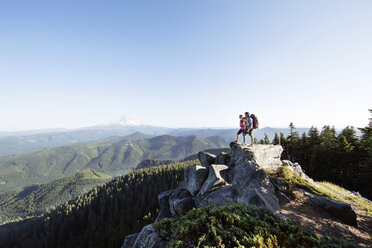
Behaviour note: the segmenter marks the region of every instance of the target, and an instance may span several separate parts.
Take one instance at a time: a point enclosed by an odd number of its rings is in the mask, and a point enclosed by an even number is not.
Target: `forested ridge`
[[[172,160],[179,160],[205,149],[212,148],[227,147],[226,141],[219,137],[200,138],[195,136],[181,137],[166,135],[151,137],[138,133],[133,135],[125,137],[101,140],[100,142],[87,144],[78,144],[62,147],[50,148],[30,153],[4,157],[0,157],[0,192],[3,192],[38,183],[46,183],[64,177],[73,175],[81,170],[90,168],[114,177],[127,173],[136,168],[139,163],[145,159]]]
[[[83,170],[72,176],[66,177],[44,184],[38,184],[3,193],[0,193],[0,224],[21,219],[28,217],[39,216],[49,209],[53,209],[58,206],[85,193],[98,185],[101,185],[113,179],[111,177],[105,174],[97,172],[91,169]]]
[[[115,179],[104,185],[96,188],[87,193],[67,203],[42,217],[25,220],[21,222],[7,224],[0,227],[0,247],[98,247],[120,247],[126,234],[139,232],[144,225],[153,222],[157,215],[158,203],[157,197],[160,193],[177,187],[183,176],[184,169],[188,166],[200,163],[195,160],[163,166],[137,170]]]
[[[351,190],[360,192],[362,196],[372,199],[372,120],[365,128],[359,128],[362,134],[361,137],[357,137],[355,128],[351,127],[347,127],[337,134],[335,128],[328,125],[324,126],[320,132],[316,127],[311,127],[308,133],[304,133],[300,136],[292,122],[290,125],[290,135],[286,137],[282,134],[275,134],[275,137],[271,143],[267,137],[258,143],[264,143],[280,144],[284,149],[282,155],[282,159],[288,159],[294,162],[298,162],[304,170],[307,175],[317,181],[329,181]]]

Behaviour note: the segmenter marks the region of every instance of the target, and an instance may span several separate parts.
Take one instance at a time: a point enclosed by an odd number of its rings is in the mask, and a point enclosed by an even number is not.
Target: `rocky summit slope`
[[[306,176],[299,164],[288,161],[281,161],[280,157],[283,150],[281,146],[275,145],[256,145],[251,147],[232,142],[230,152],[217,155],[201,151],[198,156],[202,166],[189,166],[184,173],[184,179],[176,189],[161,193],[158,197],[160,209],[156,222],[166,218],[173,218],[183,215],[191,209],[214,205],[227,206],[233,203],[240,203],[248,205],[254,205],[268,209],[279,218],[299,220],[298,216],[291,211],[300,198],[307,206],[320,212],[328,218],[333,218],[343,225],[348,226],[352,229],[358,226],[357,216],[350,204],[335,200],[334,195],[325,193],[321,190],[321,186]],[[155,232],[153,225],[146,225],[139,234],[128,235],[121,248],[138,247],[166,247],[166,240]],[[353,240],[361,245],[368,244],[370,238],[360,235],[360,239]]]

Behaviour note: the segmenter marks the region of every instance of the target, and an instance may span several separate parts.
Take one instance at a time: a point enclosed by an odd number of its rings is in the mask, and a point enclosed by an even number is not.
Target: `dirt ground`
[[[346,225],[320,208],[308,202],[306,197],[299,191],[293,191],[295,199],[289,203],[281,205],[281,213],[289,218],[298,222],[303,226],[313,231],[318,235],[322,236],[326,235],[338,237],[346,239],[363,247],[372,247],[372,241],[371,237],[372,233],[372,215],[361,209],[358,205],[351,203],[352,209],[356,212],[358,225],[357,227]]]

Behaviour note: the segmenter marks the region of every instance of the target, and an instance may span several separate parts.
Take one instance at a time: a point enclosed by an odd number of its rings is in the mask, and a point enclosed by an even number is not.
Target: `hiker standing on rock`
[[[239,115],[240,123],[240,128],[238,132],[237,133],[237,138],[236,142],[238,143],[239,141],[239,137],[241,133],[243,133],[244,141],[245,144],[245,135],[247,123],[246,124],[246,120],[247,119],[243,118],[243,115]]]
[[[253,124],[250,113],[249,112],[245,112],[246,128],[245,132],[243,132],[243,139],[244,143],[242,144],[246,144],[246,135],[249,134],[251,138],[251,145],[249,146],[253,146],[254,142],[253,133]]]

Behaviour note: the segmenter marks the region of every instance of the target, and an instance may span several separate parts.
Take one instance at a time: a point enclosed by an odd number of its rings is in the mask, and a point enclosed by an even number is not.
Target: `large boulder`
[[[164,240],[155,232],[154,228],[151,224],[144,227],[143,228],[136,239],[133,245],[133,248],[165,248],[166,244]]]
[[[276,177],[271,178],[270,176],[270,181],[271,181],[275,188],[275,194],[279,201],[279,204],[285,204],[291,202],[291,199],[287,196],[288,190],[287,185],[280,179]]]
[[[169,202],[170,212],[172,216],[174,216],[178,214],[184,214],[188,211],[195,207],[195,203],[193,198],[190,192],[186,189],[176,189],[170,194],[169,198]]]
[[[159,214],[156,219],[155,222],[159,221],[164,218],[173,217],[178,214],[183,214],[195,207],[195,203],[194,199],[189,191],[184,188],[179,189],[171,190],[162,193],[158,195],[159,207]]]
[[[275,213],[279,213],[280,207],[276,189],[269,176],[259,167],[257,163],[250,161],[245,162],[241,161],[232,168],[222,165],[211,165],[208,178],[196,198],[196,206],[215,205],[221,205],[223,206],[228,205],[233,202],[243,203],[247,205],[255,205],[263,207]],[[233,175],[233,179],[232,184],[228,184],[226,180],[223,176],[224,172],[230,170]]]
[[[305,196],[307,196],[308,200],[314,204],[322,208],[327,212],[340,220],[344,223],[350,225],[357,226],[357,218],[356,214],[353,210],[349,204],[336,201],[327,197],[315,195],[310,193],[306,191],[303,191]]]
[[[296,162],[294,163],[288,160],[282,160],[283,166],[285,166],[291,170],[293,172],[299,176],[303,179],[307,180],[313,183],[314,183],[314,181],[304,173],[300,165],[297,163]]]
[[[229,185],[224,187],[223,187],[216,190],[210,193],[206,196],[201,198],[197,198],[197,207],[201,207],[203,206],[210,205],[227,206],[236,201],[237,198],[239,193],[238,192],[235,187],[231,186],[233,185]]]
[[[229,154],[225,153],[222,153],[216,156],[215,164],[223,164],[227,165],[229,164],[231,159]]]
[[[164,218],[171,217],[172,215],[170,210],[169,199],[172,194],[175,191],[173,190],[168,190],[170,191],[162,192],[162,193],[158,195],[159,209],[159,213],[155,221],[159,221]]]
[[[206,152],[202,151],[201,151],[198,154],[198,158],[202,166],[208,166],[215,163],[216,157],[216,155]]]
[[[180,188],[185,188],[194,196],[199,192],[203,184],[207,178],[208,177],[209,169],[208,167],[198,166],[190,166],[185,169],[184,174],[184,179],[182,183],[180,184]]]
[[[275,194],[275,187],[272,183],[269,176],[262,170],[258,164],[252,161],[242,162],[235,165],[234,172],[234,180],[232,184],[238,192],[238,196],[236,200],[239,203],[243,203],[247,205],[251,204],[263,207],[270,210],[275,213],[279,212],[280,208],[279,201]]]
[[[262,168],[275,171],[283,165],[280,159],[283,148],[279,145],[261,145],[259,144],[252,146],[245,145],[234,142],[231,142],[230,145],[231,149],[230,156],[230,161],[229,165],[232,166],[243,161],[251,161],[255,162]]]
[[[202,196],[211,191],[221,187],[228,184],[226,180],[228,178],[221,176],[223,175],[227,176],[227,173],[223,173],[223,170],[227,172],[228,168],[228,166],[219,164],[211,164],[213,165],[209,166],[209,171],[208,176],[201,188],[198,194],[198,196]]]

